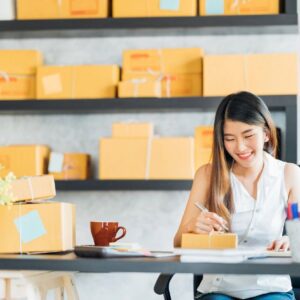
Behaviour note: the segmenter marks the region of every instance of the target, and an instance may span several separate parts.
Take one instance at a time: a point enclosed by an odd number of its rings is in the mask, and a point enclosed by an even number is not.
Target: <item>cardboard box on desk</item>
[[[17,100],[36,99],[36,72],[38,66],[42,65],[42,55],[40,52],[33,50],[0,50],[0,99],[7,100]]]
[[[79,1],[73,0],[42,0],[17,0],[17,18],[21,20],[24,19],[48,19],[71,18],[104,18],[108,17],[109,7],[109,0],[83,0]]]
[[[115,98],[117,93],[117,85],[119,81],[120,73],[119,67],[116,65],[83,65],[79,66],[47,66],[38,68],[37,77],[37,99],[79,99],[88,98],[92,99],[101,98]]]
[[[39,252],[52,252],[70,250],[74,248],[75,244],[75,205],[68,203],[62,203],[47,202],[36,204],[19,204],[8,206],[4,206],[0,205],[0,234],[1,238],[0,249],[0,253],[16,253]]]
[[[9,146],[0,146],[0,163],[4,168],[0,172],[0,177],[6,176],[9,172],[13,172],[16,177],[29,176],[37,176],[42,175],[47,173],[47,167],[49,158],[50,150],[48,146],[42,145],[13,145]]]
[[[113,123],[112,126],[112,137],[115,138],[149,138],[153,136],[154,131],[154,127],[152,123],[132,122],[120,122],[118,123]]]
[[[150,171],[149,175],[149,179],[192,179],[194,176],[194,138],[178,137],[171,138],[153,138],[151,148]]]
[[[204,96],[223,96],[242,90],[247,90],[260,95],[274,95],[297,94],[297,61],[296,54],[283,54],[264,54],[242,55],[210,55],[204,57]]]
[[[54,179],[59,180],[87,180],[90,176],[90,155],[85,153],[60,153],[52,152],[50,155],[49,165],[48,168],[49,174],[53,175]]]
[[[11,184],[11,189],[15,202],[24,201],[37,201],[49,199],[54,198],[56,194],[55,184],[54,179],[52,175],[45,175],[41,176],[37,176],[15,179]]]
[[[100,140],[99,157],[99,179],[145,179],[147,175],[147,165],[150,143],[151,140],[147,138],[103,138]]]
[[[199,0],[199,14],[203,16],[208,15],[254,15],[279,14],[279,0],[221,0],[217,1],[205,0]]]
[[[154,0],[129,0],[125,1],[121,0],[113,0],[113,17],[117,18],[128,17],[151,17],[174,16],[195,16],[197,13],[197,0],[182,0],[176,1]]]
[[[230,233],[220,233],[204,234],[184,233],[183,235],[182,233],[181,247],[183,248],[196,249],[220,249],[233,248],[237,248],[238,242],[238,238],[236,234]]]

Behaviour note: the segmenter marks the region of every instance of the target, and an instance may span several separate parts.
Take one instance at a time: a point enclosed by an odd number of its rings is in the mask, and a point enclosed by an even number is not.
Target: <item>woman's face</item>
[[[225,148],[230,155],[240,166],[248,168],[253,167],[256,163],[261,161],[263,154],[264,143],[268,141],[269,138],[263,128],[259,126],[254,125],[250,125],[246,123],[236,121],[226,120],[224,124],[224,142]]]

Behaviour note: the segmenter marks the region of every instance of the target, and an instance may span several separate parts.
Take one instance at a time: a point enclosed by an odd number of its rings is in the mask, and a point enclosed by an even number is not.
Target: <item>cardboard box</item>
[[[194,176],[194,138],[177,137],[175,138],[154,138],[152,141],[151,151],[150,168],[150,179],[192,179]]]
[[[154,131],[154,127],[152,123],[132,122],[124,122],[122,123],[113,123],[112,126],[112,137],[115,138],[149,138],[153,136]]]
[[[36,99],[36,71],[38,66],[42,65],[42,55],[40,52],[33,50],[0,50],[0,68],[1,72],[0,77],[0,99],[7,100],[17,100]]]
[[[198,149],[195,145],[195,170],[198,170],[198,168],[206,164],[211,163],[212,155],[212,149],[210,148],[204,148],[198,147]]]
[[[204,96],[223,96],[243,90],[247,90],[260,95],[274,95],[297,94],[297,59],[296,54],[255,54],[251,55],[209,55],[204,58]]]
[[[13,0],[2,0],[1,3],[0,16],[0,20],[11,20],[15,19],[15,1]]]
[[[183,235],[182,233],[181,247],[183,248],[196,249],[220,249],[237,248],[238,244],[238,238],[237,234],[231,233],[220,233],[204,234],[184,233]]]
[[[78,99],[87,98],[91,99],[102,98],[115,98],[117,91],[117,85],[119,81],[120,73],[118,65],[83,65],[81,66],[47,66],[38,68],[37,77],[37,99]]]
[[[13,172],[16,177],[29,176],[37,176],[42,175],[47,173],[47,168],[49,157],[50,150],[48,146],[42,145],[13,145],[9,146],[0,146],[0,164],[4,167],[3,170],[0,170],[0,177],[6,176],[9,172]]]
[[[36,201],[50,199],[55,197],[56,193],[55,184],[54,179],[52,175],[46,175],[42,176],[39,176],[22,178],[14,180],[11,185],[11,191],[13,195],[15,202],[24,201]]]
[[[195,147],[208,148],[212,148],[213,146],[213,126],[199,126],[195,128]]]
[[[90,175],[90,155],[85,153],[55,153],[54,156],[52,151],[50,155],[49,165],[48,169],[49,173],[53,175],[55,180],[84,180],[89,179]],[[57,160],[57,155],[62,155],[61,163],[57,163],[52,160]],[[52,167],[54,163],[55,167],[51,171],[51,165]]]
[[[147,165],[149,149],[151,140],[146,138],[103,138],[100,140],[99,179],[145,179],[147,176]]]
[[[134,80],[131,80],[119,82],[118,87],[118,97],[121,98],[158,98],[162,97],[162,82],[160,81],[137,79],[132,79]]]
[[[208,0],[199,0],[199,14],[203,16],[208,15],[261,15],[261,14],[265,15],[270,14],[279,14],[279,0],[220,0],[216,1]]]
[[[123,52],[123,65],[122,80],[124,81],[136,78],[144,77],[147,73],[155,79],[161,75],[174,74],[193,74],[202,73],[202,68],[203,50],[200,48],[175,48],[173,49],[164,49],[132,50],[127,50]]]
[[[195,16],[197,13],[197,0],[183,0],[173,1],[151,0],[113,0],[113,17],[117,18],[128,17],[151,17],[174,16]]]
[[[4,206],[0,205],[0,232],[1,238],[0,249],[0,253],[17,253],[40,252],[53,252],[71,250],[75,247],[75,205],[68,203],[49,203],[29,204],[24,204],[8,206]]]
[[[109,0],[44,0],[17,0],[17,18],[21,20],[22,19],[48,19],[71,18],[104,18],[108,17],[109,7]]]

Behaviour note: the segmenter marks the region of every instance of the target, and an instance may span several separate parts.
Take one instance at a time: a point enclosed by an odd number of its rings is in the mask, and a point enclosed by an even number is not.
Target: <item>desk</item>
[[[216,263],[196,263],[180,262],[179,256],[166,258],[120,258],[116,259],[82,258],[77,256],[73,253],[61,255],[0,255],[0,270],[41,270],[64,271],[94,273],[123,272],[163,273],[168,274],[183,273],[204,274],[202,273],[237,274],[290,274],[291,276],[300,277],[300,264],[292,262],[290,258],[267,258],[253,259],[240,263],[228,263],[224,264]]]

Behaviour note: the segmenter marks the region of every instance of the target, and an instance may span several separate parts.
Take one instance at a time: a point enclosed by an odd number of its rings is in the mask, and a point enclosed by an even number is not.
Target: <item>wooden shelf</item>
[[[115,191],[128,190],[128,191],[141,190],[145,191],[146,190],[190,190],[192,185],[192,180],[57,180],[56,183],[56,189],[59,191],[106,191],[111,190]]]

